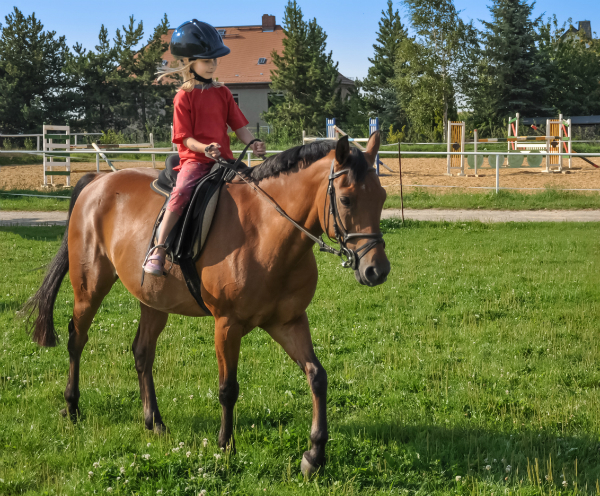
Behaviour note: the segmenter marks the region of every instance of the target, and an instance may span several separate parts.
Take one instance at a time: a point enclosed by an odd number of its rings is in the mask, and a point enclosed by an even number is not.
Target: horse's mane
[[[256,181],[275,176],[301,166],[306,167],[326,156],[332,150],[336,148],[336,142],[330,141],[318,141],[294,147],[278,154],[267,158],[261,165],[248,169],[243,173],[248,177]],[[351,182],[357,182],[362,180],[369,169],[369,165],[361,151],[351,146],[351,151],[350,155],[346,161],[343,167],[350,169],[349,178]]]

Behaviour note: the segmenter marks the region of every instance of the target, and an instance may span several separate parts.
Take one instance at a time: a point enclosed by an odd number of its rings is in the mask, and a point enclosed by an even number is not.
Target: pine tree
[[[477,79],[471,90],[470,100],[476,125],[482,130],[491,131],[516,112],[531,117],[545,114],[549,109],[543,103],[546,98],[544,90],[547,82],[541,77],[542,71],[537,47],[538,35],[536,28],[540,25],[541,18],[532,19],[533,4],[528,4],[526,0],[494,0],[489,8],[492,18],[491,22],[481,21],[485,28],[481,35],[483,48],[474,52],[474,57],[480,61]]]
[[[56,31],[45,31],[41,22],[32,14],[26,17],[16,6],[13,12],[5,17],[5,22],[0,35],[0,130],[5,133],[15,133],[40,132],[44,121],[56,124],[64,124],[68,117],[68,113],[72,106],[71,82],[63,70],[68,53],[68,49],[64,36],[56,37]]]
[[[289,134],[299,136],[303,129],[313,131],[324,128],[324,118],[334,116],[341,106],[339,95],[338,64],[333,61],[331,52],[326,52],[326,35],[315,19],[307,23],[298,4],[294,0],[287,3],[283,24],[285,36],[283,52],[279,54],[273,50],[271,57],[277,69],[271,71],[271,107],[263,116],[266,121],[279,128],[287,128]]]
[[[377,43],[373,45],[375,55],[367,60],[373,65],[369,68],[367,77],[361,82],[361,86],[365,93],[364,98],[365,106],[370,116],[380,116],[380,124],[384,130],[393,125],[396,129],[400,129],[404,121],[396,92],[393,86],[398,50],[402,41],[407,37],[407,32],[401,21],[398,10],[394,11],[392,0],[388,0],[387,9],[382,11],[382,16],[379,22],[379,29],[377,33]]]

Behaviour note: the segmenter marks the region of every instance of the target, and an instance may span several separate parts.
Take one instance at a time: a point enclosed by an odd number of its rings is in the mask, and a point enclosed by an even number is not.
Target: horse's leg
[[[104,298],[108,293],[116,280],[113,265],[106,259],[98,260],[90,266],[85,264],[70,264],[70,277],[74,292],[74,307],[73,316],[68,326],[69,336],[67,347],[70,360],[69,375],[64,395],[67,407],[60,412],[65,416],[69,415],[74,420],[79,413],[78,401],[80,396],[79,383],[79,376],[80,358],[85,345],[88,340],[88,331],[97,312]]]
[[[235,441],[233,435],[233,410],[239,394],[239,384],[237,380],[237,371],[241,340],[244,333],[243,327],[238,324],[233,324],[226,318],[215,319],[215,344],[219,373],[219,400],[222,406],[222,413],[221,426],[218,439],[219,448],[225,449],[229,446],[232,452],[235,452]]]
[[[301,465],[302,474],[310,475],[317,471],[325,462],[325,448],[328,438],[326,407],[327,381],[327,373],[315,355],[307,316],[305,314],[283,325],[268,326],[265,330],[276,340],[305,373],[312,392],[313,400],[313,409],[311,433],[310,437],[312,445],[310,451],[304,452]]]
[[[146,428],[160,434],[167,430],[163,422],[158,408],[153,379],[152,370],[158,337],[166,325],[168,318],[168,314],[151,308],[141,303],[141,314],[139,326],[131,348],[135,359],[135,366],[138,373],[141,400],[143,405]]]

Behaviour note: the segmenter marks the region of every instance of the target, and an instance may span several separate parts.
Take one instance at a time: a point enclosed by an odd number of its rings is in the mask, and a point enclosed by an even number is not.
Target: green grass
[[[404,194],[404,208],[421,209],[435,208],[454,209],[493,209],[516,210],[567,209],[600,209],[600,194],[596,193],[585,194],[576,192],[566,192],[550,189],[538,193],[528,194],[503,190],[498,195],[494,192],[484,193],[455,193],[433,194],[423,189],[407,188]],[[70,189],[65,188],[58,191],[50,193],[36,191],[20,190],[0,191],[0,210],[31,211],[68,211],[69,200],[56,198],[54,196],[70,196]],[[399,194],[389,194],[383,208],[400,208],[401,204]],[[49,198],[10,196],[5,193],[44,194]]]
[[[76,426],[59,416],[67,374],[66,327],[72,311],[72,292],[68,281],[62,286],[54,317],[63,342],[55,349],[41,349],[31,343],[15,313],[40,284],[44,265],[57,252],[61,228],[0,228],[0,248],[5,257],[0,296],[0,419],[0,494],[108,494],[174,495],[196,495],[203,488],[211,495],[364,494],[595,494],[600,474],[600,308],[598,224],[535,224],[423,223],[390,221],[383,225],[392,272],[387,283],[376,288],[361,287],[334,257],[317,253],[321,279],[309,313],[315,349],[329,376],[328,404],[330,436],[325,470],[314,480],[305,482],[299,474],[300,455],[308,445],[312,403],[304,376],[265,332],[256,329],[243,340],[239,371],[240,397],[234,418],[238,455],[214,458],[220,416],[212,320],[172,316],[158,344],[155,377],[159,406],[171,433],[160,439],[144,430],[136,374],[130,349],[139,317],[139,304],[117,283],[97,314],[81,363],[82,418]]]
[[[600,209],[600,194],[596,192],[586,193],[563,191],[552,189],[530,194],[507,190],[501,190],[497,195],[494,190],[486,193],[476,193],[452,192],[440,194],[434,194],[422,188],[406,188],[404,194],[404,207],[416,209],[440,208],[447,209],[500,209],[504,210],[579,209]],[[396,194],[388,194],[384,208],[400,208],[401,204],[400,195]]]

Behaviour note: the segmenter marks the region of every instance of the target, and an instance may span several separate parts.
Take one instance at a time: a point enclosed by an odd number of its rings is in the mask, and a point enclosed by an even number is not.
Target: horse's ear
[[[337,164],[337,168],[341,168],[346,161],[350,153],[349,141],[347,136],[344,136],[338,140],[336,148],[336,154],[335,156]]]
[[[378,153],[380,146],[380,131],[378,130],[372,133],[367,144],[366,150],[364,153],[366,160],[372,167],[375,163],[376,157]]]

